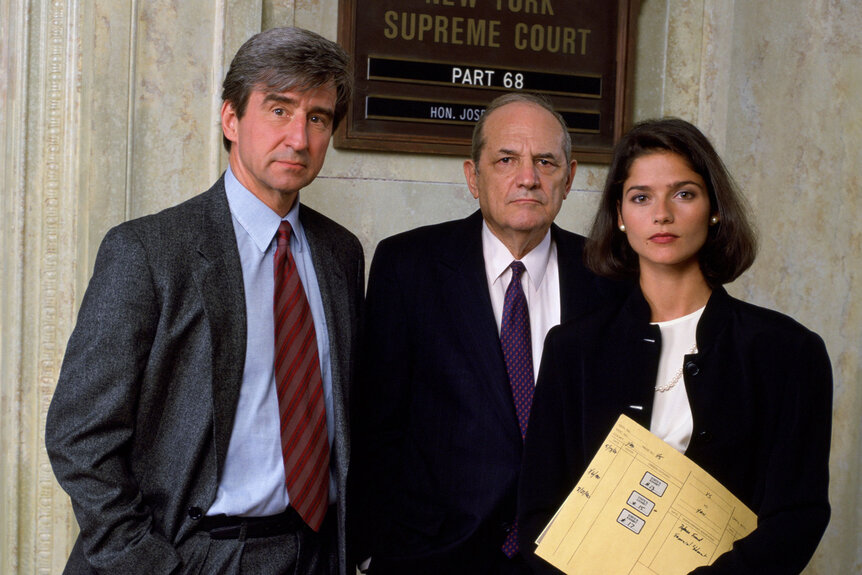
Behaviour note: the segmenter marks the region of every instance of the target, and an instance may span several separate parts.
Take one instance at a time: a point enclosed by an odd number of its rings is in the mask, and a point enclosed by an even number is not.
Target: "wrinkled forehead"
[[[538,105],[520,102],[514,102],[492,111],[486,119],[484,130],[484,150],[494,153],[500,149],[520,150],[565,157],[565,139],[568,135],[554,115]]]

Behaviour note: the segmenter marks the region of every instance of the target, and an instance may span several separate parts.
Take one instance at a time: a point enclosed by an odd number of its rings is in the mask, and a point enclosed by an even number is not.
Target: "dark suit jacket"
[[[358,516],[353,533],[358,539],[358,560],[369,553],[378,569],[393,563],[393,572],[480,573],[490,554],[498,554],[507,529],[514,521],[516,484],[521,460],[522,444],[486,279],[481,237],[482,217],[478,211],[466,219],[421,228],[382,241],[376,250],[369,277],[361,370],[355,391],[354,423],[356,427],[350,496]],[[557,245],[560,276],[562,319],[572,319],[591,309],[602,296],[598,279],[587,271],[580,261],[584,238],[552,226],[552,236]]]
[[[109,231],[102,243],[67,351],[46,422],[46,445],[59,484],[69,493],[81,533],[66,569],[70,573],[168,573],[195,551],[184,546],[200,516],[214,500],[231,433],[242,377],[246,347],[246,317],[242,270],[222,178],[210,190],[161,213],[126,222]],[[364,269],[362,250],[356,238],[342,227],[303,205],[299,215],[309,242],[325,310],[331,343],[335,426],[333,469],[337,484],[342,572],[346,571],[344,556],[345,486],[349,454],[347,401],[362,297]]]
[[[754,575],[799,573],[810,559],[829,521],[828,464],[830,446],[832,381],[830,363],[822,339],[785,315],[736,300],[720,287],[713,292],[697,326],[698,354],[685,357],[684,379],[695,428],[686,455],[719,481],[758,515],[758,528],[710,566],[697,569],[695,573]],[[621,412],[649,429],[661,341],[659,328],[649,324],[650,310],[639,289],[634,291],[622,309],[595,313],[577,325],[562,325],[548,333],[529,425],[519,495],[519,518],[522,549],[535,549],[532,541],[572,490]],[[536,565],[558,572],[534,555]]]

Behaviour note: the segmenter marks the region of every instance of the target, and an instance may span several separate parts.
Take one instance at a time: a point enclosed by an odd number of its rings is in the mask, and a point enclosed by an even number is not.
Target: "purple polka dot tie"
[[[510,266],[512,270],[512,278],[505,295],[500,336],[503,353],[521,434],[523,440],[526,434],[534,388],[534,380],[529,311],[525,295],[521,285],[521,277],[526,267],[519,261],[514,261]],[[517,524],[514,523],[503,544],[502,550],[510,559],[518,553]]]

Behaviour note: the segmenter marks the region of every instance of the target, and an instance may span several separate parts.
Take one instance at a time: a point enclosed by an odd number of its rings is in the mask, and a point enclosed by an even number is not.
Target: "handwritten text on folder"
[[[537,554],[569,575],[684,575],[699,566],[710,564],[720,555],[731,548],[733,542],[754,530],[757,522],[756,515],[700,467],[629,418],[622,414],[576,486],[538,539]]]

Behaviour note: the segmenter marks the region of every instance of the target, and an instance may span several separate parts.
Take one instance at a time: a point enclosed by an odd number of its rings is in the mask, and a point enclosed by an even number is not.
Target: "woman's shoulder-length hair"
[[[710,226],[706,242],[699,253],[700,266],[706,280],[712,288],[732,281],[749,268],[755,259],[757,248],[756,234],[747,216],[748,207],[732,177],[710,142],[694,125],[677,118],[642,121],[624,135],[615,148],[600,202],[585,249],[585,262],[592,271],[601,276],[619,279],[636,279],[639,271],[638,258],[617,224],[618,207],[622,199],[623,186],[635,159],[654,153],[669,152],[680,156],[703,178],[708,190],[711,213],[718,217],[718,223]]]

